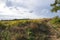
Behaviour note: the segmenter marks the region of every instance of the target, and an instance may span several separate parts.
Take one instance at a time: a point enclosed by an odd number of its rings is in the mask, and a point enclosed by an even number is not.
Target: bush
[[[60,18],[57,16],[53,18],[50,22],[53,24],[60,24]]]

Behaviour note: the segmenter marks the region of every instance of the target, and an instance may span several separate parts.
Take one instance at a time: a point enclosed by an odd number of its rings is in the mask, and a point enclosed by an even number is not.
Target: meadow
[[[42,19],[22,19],[8,20],[0,20],[0,40],[59,40],[60,38],[60,18],[56,17],[55,17],[51,19],[46,18]]]

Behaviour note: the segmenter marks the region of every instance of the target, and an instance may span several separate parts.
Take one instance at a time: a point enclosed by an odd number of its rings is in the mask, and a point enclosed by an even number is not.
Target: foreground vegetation
[[[6,20],[0,21],[0,40],[55,40],[60,39],[60,33],[59,35],[60,31],[59,28],[60,28],[59,24],[60,26],[60,18],[56,17],[52,19],[38,19],[28,20],[30,19],[26,20]]]

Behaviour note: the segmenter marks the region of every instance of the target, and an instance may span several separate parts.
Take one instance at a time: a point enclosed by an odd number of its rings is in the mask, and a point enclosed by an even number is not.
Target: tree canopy
[[[60,0],[54,0],[56,1],[52,4],[50,5],[53,7],[51,11],[54,12],[58,12],[56,11],[60,10]]]

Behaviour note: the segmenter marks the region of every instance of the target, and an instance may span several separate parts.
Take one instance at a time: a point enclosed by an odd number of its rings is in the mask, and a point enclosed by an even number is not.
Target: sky
[[[51,8],[53,8],[49,5],[52,4],[53,4],[55,0],[0,0],[0,20],[3,19],[1,20],[6,19],[26,19],[27,18],[32,19],[36,19],[40,18],[38,19],[43,18],[51,18],[58,15],[59,17],[60,15],[60,11],[56,12],[58,13],[52,12],[51,13]]]

